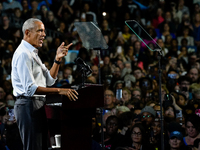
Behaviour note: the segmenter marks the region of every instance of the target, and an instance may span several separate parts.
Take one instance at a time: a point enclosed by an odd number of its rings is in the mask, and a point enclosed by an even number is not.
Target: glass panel
[[[153,51],[157,51],[157,49],[161,50],[160,46],[156,43],[156,42],[143,28],[139,23],[134,20],[128,20],[124,22],[126,23],[125,24],[129,27],[132,32],[133,30],[133,33],[137,36],[139,40],[143,42],[149,50]],[[150,48],[150,43],[154,45],[153,49],[151,46]]]
[[[108,46],[102,34],[100,29],[99,28],[95,23],[91,22],[75,22],[74,25],[82,41],[83,45],[86,49],[97,49],[95,50],[107,49],[108,47]]]

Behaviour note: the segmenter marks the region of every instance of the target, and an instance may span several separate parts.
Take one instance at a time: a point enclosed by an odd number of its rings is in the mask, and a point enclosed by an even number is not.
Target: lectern
[[[47,103],[53,103],[61,101],[62,105],[60,113],[61,125],[60,123],[61,129],[61,150],[90,150],[92,145],[92,140],[91,136],[92,132],[92,117],[95,117],[96,112],[96,108],[103,107],[104,105],[103,89],[103,85],[95,84],[85,84],[85,87],[78,89],[77,92],[79,93],[78,98],[78,100],[74,101],[70,101],[66,96],[54,95],[48,95],[47,98]]]

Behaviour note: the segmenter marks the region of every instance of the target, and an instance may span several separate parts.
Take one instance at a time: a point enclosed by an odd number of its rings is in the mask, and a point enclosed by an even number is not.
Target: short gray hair
[[[23,25],[22,28],[23,35],[24,35],[26,30],[30,30],[34,28],[35,26],[35,22],[42,22],[42,21],[36,18],[31,18],[27,20],[26,20]]]

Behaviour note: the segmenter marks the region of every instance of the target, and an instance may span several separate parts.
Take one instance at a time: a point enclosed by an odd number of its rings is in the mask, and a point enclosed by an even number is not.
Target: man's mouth
[[[45,39],[43,39],[38,40],[42,43],[43,43],[43,40]]]

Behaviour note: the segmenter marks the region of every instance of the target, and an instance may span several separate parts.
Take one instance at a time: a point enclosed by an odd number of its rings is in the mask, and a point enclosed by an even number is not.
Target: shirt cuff
[[[51,75],[49,69],[47,72],[47,81],[46,79],[47,86],[52,86],[55,82],[57,80],[57,76],[55,80]]]
[[[38,85],[34,84],[32,84],[28,89],[28,90],[27,94],[31,97],[34,95],[38,87]]]

